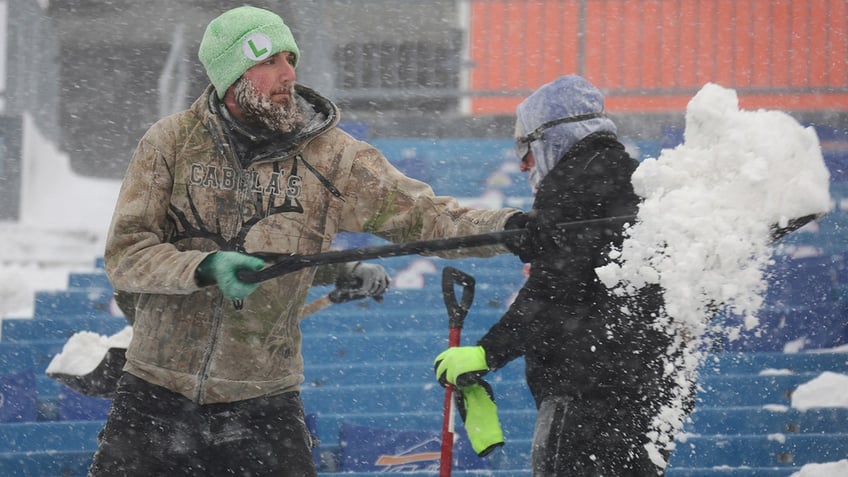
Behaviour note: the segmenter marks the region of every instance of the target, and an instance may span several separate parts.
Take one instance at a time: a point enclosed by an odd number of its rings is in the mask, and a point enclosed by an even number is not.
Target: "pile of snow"
[[[708,83],[692,98],[687,108],[683,145],[662,151],[659,158],[644,159],[632,177],[634,189],[643,199],[636,222],[628,227],[621,249],[612,252],[613,263],[596,271],[605,285],[619,293],[628,293],[652,283],[663,288],[667,315],[658,319],[657,325],[676,338],[668,354],[667,371],[680,386],[672,400],[654,422],[649,449],[655,464],[666,467],[660,449],[673,447],[673,438],[682,428],[701,358],[702,342],[710,328],[709,320],[720,307],[728,307],[734,313],[744,316],[747,329],[755,326],[766,286],[764,271],[772,259],[770,230],[773,225],[785,226],[791,219],[830,211],[829,175],[815,130],[803,127],[789,115],[776,111],[740,111],[735,91]]]
[[[848,375],[831,372],[825,372],[816,378],[799,386],[792,392],[791,399],[791,407],[804,411],[814,408],[832,408],[837,407],[848,408]]]
[[[790,477],[843,477],[848,476],[848,460],[844,459],[836,462],[817,464],[808,464],[803,466],[801,470],[790,475]]]
[[[768,231],[774,224],[785,225],[793,218],[830,211],[829,175],[815,130],[803,127],[789,115],[778,111],[739,111],[736,92],[708,83],[690,102],[687,109],[684,143],[674,149],[662,151],[658,159],[649,158],[642,162],[633,177],[634,189],[644,200],[639,210],[637,222],[630,227],[616,264],[598,270],[599,275],[608,286],[620,286],[627,290],[658,283],[664,289],[667,312],[675,322],[694,336],[701,336],[706,329],[706,320],[719,305],[729,306],[734,313],[748,316],[748,327],[756,326],[756,314],[762,304],[762,294],[766,287],[764,271],[773,253]]]
[[[94,371],[106,355],[109,348],[127,348],[132,337],[132,326],[127,326],[121,331],[111,336],[105,336],[94,332],[86,331],[75,333],[64,345],[62,351],[51,360],[45,372],[49,374],[64,374],[76,376],[82,376]]]

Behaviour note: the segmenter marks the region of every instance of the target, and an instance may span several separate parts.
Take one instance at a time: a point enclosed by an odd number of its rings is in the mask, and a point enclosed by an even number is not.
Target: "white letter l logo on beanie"
[[[264,34],[256,32],[246,37],[243,43],[243,51],[246,57],[254,61],[258,61],[263,60],[270,56],[270,52],[272,51],[272,45],[270,39]]]

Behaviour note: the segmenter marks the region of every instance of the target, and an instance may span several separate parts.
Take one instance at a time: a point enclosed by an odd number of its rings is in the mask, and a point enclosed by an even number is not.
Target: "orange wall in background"
[[[512,114],[521,98],[537,87],[561,75],[571,73],[582,74],[608,94],[607,109],[622,112],[681,111],[690,99],[707,81],[738,90],[741,107],[749,109],[763,108],[804,111],[848,109],[848,1],[838,0],[471,0],[470,54],[473,66],[469,79],[475,97],[471,100],[472,114]]]

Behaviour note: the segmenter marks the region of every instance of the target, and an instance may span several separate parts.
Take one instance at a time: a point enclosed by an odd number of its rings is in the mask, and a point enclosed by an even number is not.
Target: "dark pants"
[[[151,384],[130,374],[124,373],[115,392],[108,420],[98,439],[99,447],[89,472],[89,477],[140,476],[211,476],[277,476],[306,477],[317,475],[311,452],[311,438],[305,423],[303,405],[298,392],[231,403],[199,405],[181,395]]]
[[[664,475],[663,469],[654,464],[644,446],[648,442],[647,433],[651,419],[651,412],[634,402],[607,400],[581,400],[565,397],[552,397],[544,400],[539,409],[534,435],[532,460],[534,477],[653,477]],[[663,451],[663,458],[668,459],[668,453]]]

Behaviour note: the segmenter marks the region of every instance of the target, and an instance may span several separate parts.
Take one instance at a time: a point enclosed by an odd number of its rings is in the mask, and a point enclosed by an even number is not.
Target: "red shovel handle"
[[[446,267],[443,271],[442,287],[445,302],[449,317],[449,332],[448,347],[455,347],[460,345],[461,331],[464,321],[473,301],[475,282],[473,277],[453,267]],[[454,402],[453,395],[454,387],[450,384],[446,384],[445,392],[440,469],[440,477],[450,477],[451,473],[453,442],[454,438]],[[455,285],[463,286],[461,298],[458,302],[456,296]]]

